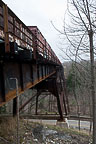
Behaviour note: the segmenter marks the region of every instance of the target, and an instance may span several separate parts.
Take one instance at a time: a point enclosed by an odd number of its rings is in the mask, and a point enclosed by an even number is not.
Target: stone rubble
[[[60,127],[54,126],[55,127],[51,126],[46,126],[38,123],[28,122],[22,121],[20,124],[19,132],[19,136],[20,144],[92,144],[92,141],[90,136],[86,134],[87,135],[83,134],[79,134],[76,130],[76,132],[71,131],[73,130],[65,130]],[[4,137],[2,138],[1,136],[0,140],[0,144],[16,144],[16,131],[13,132],[15,133],[9,133],[8,137]],[[11,137],[11,142],[10,140]]]
[[[32,132],[31,136],[33,137],[32,141],[28,141],[27,139],[27,142],[28,144],[32,144],[30,143],[35,144],[91,144],[90,142],[90,138],[86,136],[78,135],[74,134],[70,134],[66,132],[57,130],[50,129],[45,126],[38,124],[37,123],[36,127],[32,128]],[[26,144],[26,143],[22,143],[22,144]]]

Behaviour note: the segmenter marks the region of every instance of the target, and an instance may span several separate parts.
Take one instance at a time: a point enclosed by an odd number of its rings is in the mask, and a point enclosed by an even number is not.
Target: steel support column
[[[39,96],[37,91],[36,100],[36,108],[35,113],[37,116],[38,112],[38,98]]]
[[[13,117],[17,115],[17,97],[13,99]]]
[[[67,109],[65,101],[64,94],[63,95],[63,100],[65,112],[65,115],[67,115]]]
[[[63,121],[63,115],[60,102],[59,95],[57,95],[57,101],[58,111],[60,116],[60,120]]]
[[[0,81],[1,88],[1,92],[2,100],[4,103],[5,99],[5,84],[4,71],[4,67],[3,63],[0,63],[0,75],[1,83]]]

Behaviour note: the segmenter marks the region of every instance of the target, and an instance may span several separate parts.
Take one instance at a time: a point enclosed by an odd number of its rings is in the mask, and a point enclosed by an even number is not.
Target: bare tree
[[[74,56],[75,60],[75,62],[78,61],[85,59],[86,60],[90,59],[90,67],[91,85],[91,94],[93,103],[93,144],[96,144],[96,103],[95,86],[95,75],[94,71],[95,69],[94,62],[95,48],[96,43],[95,39],[96,31],[96,4],[95,0],[68,0],[68,8],[66,12],[66,15],[70,17],[70,21],[66,21],[66,17],[65,16],[64,27],[64,35],[66,36],[67,40],[67,45],[69,42],[68,48],[69,46],[69,51],[67,49],[67,53],[68,52],[70,52],[71,56],[70,57]]]

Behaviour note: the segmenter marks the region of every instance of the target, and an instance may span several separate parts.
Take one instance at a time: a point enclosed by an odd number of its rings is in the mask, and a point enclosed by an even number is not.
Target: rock
[[[33,139],[34,142],[38,142],[38,140],[37,139]]]

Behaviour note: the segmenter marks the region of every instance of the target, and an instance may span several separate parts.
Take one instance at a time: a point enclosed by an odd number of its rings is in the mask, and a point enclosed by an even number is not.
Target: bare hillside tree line
[[[61,49],[66,55],[72,62],[73,60],[76,69],[74,71],[74,80],[75,78],[74,87],[74,97],[77,98],[76,88],[77,80],[78,76],[76,71],[77,67],[77,63],[81,65],[84,69],[85,68],[86,72],[89,76],[90,82],[88,86],[91,91],[92,103],[93,107],[92,111],[93,121],[93,144],[96,144],[96,103],[95,84],[95,65],[94,60],[95,62],[96,46],[96,8],[96,4],[95,0],[68,0],[66,13],[65,16],[64,21],[64,25],[63,32],[61,32],[59,31],[64,38],[65,44],[64,42],[64,46],[66,46],[66,50],[65,47]],[[87,71],[84,64],[85,63],[78,63],[81,61],[87,61],[89,60],[90,62],[90,69]],[[82,81],[82,86],[84,82],[85,81]],[[65,56],[62,57],[65,59]],[[78,106],[78,102],[77,100],[77,104]],[[66,41],[65,39],[66,37]]]

